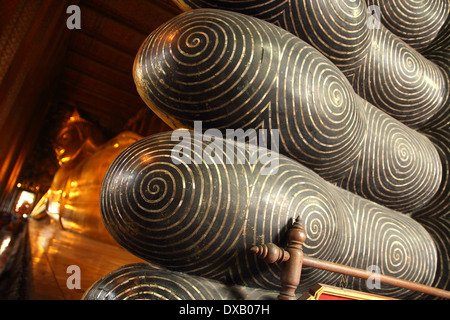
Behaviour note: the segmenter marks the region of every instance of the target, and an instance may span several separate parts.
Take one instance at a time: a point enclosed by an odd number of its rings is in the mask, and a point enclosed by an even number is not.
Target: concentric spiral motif
[[[366,0],[368,6],[376,6],[380,9],[382,23],[386,28],[417,51],[422,52],[437,38],[444,27],[450,11],[450,6],[448,0],[422,0],[418,1],[404,0]]]
[[[441,217],[421,217],[416,219],[429,233],[435,242],[437,250],[437,266],[435,278],[432,284],[433,287],[448,289],[450,288],[450,258],[450,219],[447,217],[439,218]],[[428,299],[436,299],[436,297],[425,297]]]
[[[444,103],[448,93],[448,83],[439,67],[421,55],[396,35],[400,33],[407,34],[416,39],[415,45],[419,48],[423,42],[427,46],[440,31],[449,10],[448,0],[425,0],[419,1],[397,0],[315,0],[305,1],[283,0],[268,0],[264,1],[252,0],[243,1],[217,0],[174,0],[183,9],[213,8],[237,12],[256,17],[276,25],[292,33],[310,44],[332,61],[346,76],[357,93],[366,100],[412,128],[423,128],[432,118],[450,110],[450,105]],[[396,30],[407,25],[407,29]],[[426,29],[426,35],[422,36]]]
[[[435,145],[440,155],[443,166],[443,175],[440,187],[436,194],[427,205],[417,211],[411,216],[425,227],[435,241],[438,252],[438,265],[433,286],[446,289],[450,288],[449,266],[450,260],[450,182],[450,131],[447,127],[440,129],[436,129],[431,132],[426,132],[430,139]]]
[[[213,280],[171,271],[157,267],[144,263],[125,265],[124,266],[106,275],[93,284],[83,295],[83,300],[271,300],[276,299],[278,293],[274,292],[237,286],[229,286]]]
[[[450,132],[450,45],[450,3],[446,0],[366,0],[371,16],[367,19],[380,18],[381,22],[380,29],[372,29],[372,42],[366,58],[362,59],[353,50],[345,51],[354,54],[354,58],[341,61],[335,60],[334,41],[327,50],[325,42],[325,53],[344,70],[350,69],[350,73],[346,73],[358,93],[374,104],[380,107],[407,124],[420,129],[433,141],[440,154],[443,166],[443,175],[441,185],[436,194],[428,204],[414,211],[414,218],[425,226],[435,240],[438,248],[439,264],[434,285],[448,290],[449,286],[448,260],[449,262],[450,242],[448,228],[449,222],[449,172],[450,146],[449,142]],[[218,1],[190,0],[185,2],[194,7],[211,7],[241,11],[245,9],[247,14],[254,15],[275,23],[296,34],[316,46],[320,46],[324,39],[312,31],[309,37],[304,31],[304,23],[319,30],[323,20],[333,19],[334,15],[324,11],[320,11],[321,19],[312,18],[302,21],[296,19],[300,17],[293,6],[291,11],[283,1],[265,1],[265,10],[259,10],[254,2]],[[339,30],[334,28],[335,24],[329,24],[326,30],[337,31],[337,37],[354,26],[346,24]],[[271,16],[270,12],[283,12],[283,19],[277,19],[278,14]],[[415,52],[399,40],[402,40],[421,54]],[[358,64],[364,65],[364,69],[359,68],[351,69]],[[361,75],[366,75],[369,82],[362,80]],[[361,32],[361,39],[366,38],[366,32]],[[403,112],[410,108],[410,114]],[[311,0],[305,5],[312,5]],[[385,108],[387,104],[391,104],[389,108]],[[276,7],[275,2],[281,5]],[[436,68],[441,71],[442,77]],[[271,10],[267,7],[272,5]]]
[[[408,213],[424,205],[435,193],[440,183],[441,167],[439,156],[428,139],[394,119],[359,97],[339,69],[307,43],[280,28],[258,19],[227,11],[208,9],[198,9],[179,15],[153,32],[143,44],[135,60],[134,75],[137,88],[144,101],[172,127],[194,128],[194,120],[202,121],[203,130],[213,128],[224,129],[278,129],[280,134],[279,151],[312,169],[325,179],[343,188],[396,210]],[[406,52],[405,57],[417,59]],[[412,62],[411,73],[417,66]]]
[[[394,33],[419,50],[428,59],[440,67],[444,74],[446,83],[450,85],[450,28],[449,1],[400,1],[390,0],[388,1],[379,1],[381,6],[389,6],[390,10],[384,11],[385,25]],[[450,129],[449,125],[450,117],[450,95],[447,90],[443,110],[429,122],[422,130],[434,144],[439,153],[443,167],[441,184],[435,195],[425,206],[414,212],[412,217],[422,224],[435,241],[438,254],[438,265],[433,286],[446,289],[450,288],[449,274],[450,248],[450,183],[449,179],[450,161]],[[412,21],[413,18],[415,23],[404,25],[404,21]],[[417,36],[412,39],[412,35]]]
[[[442,174],[442,180],[438,191],[430,201],[423,207],[415,212],[412,216],[415,218],[441,218],[450,219],[450,135],[448,129],[442,128],[444,129],[437,129],[426,133],[429,138],[434,144],[439,153],[443,167]]]
[[[302,218],[307,236],[303,251],[310,256],[365,269],[376,264],[385,274],[426,284],[433,280],[436,267],[436,250],[430,236],[419,224],[409,217],[376,204],[332,185],[307,168],[293,160],[265,149],[216,137],[215,145],[227,151],[222,158],[211,157],[211,141],[195,141],[193,131],[181,130],[192,137],[189,144],[184,145],[182,157],[177,148],[181,142],[173,138],[172,132],[147,137],[130,146],[117,157],[106,174],[101,193],[101,211],[106,227],[117,242],[130,252],[147,261],[171,270],[266,290],[280,290],[279,264],[268,265],[250,252],[252,246],[271,242],[282,245],[287,230],[298,215]],[[304,268],[299,292],[303,292],[316,283],[336,284],[340,276],[316,269]],[[411,293],[399,288],[381,288],[377,293],[400,297],[410,297]],[[354,280],[351,287],[357,290],[369,290],[364,281]],[[244,155],[240,162],[230,160],[230,154],[235,158]],[[251,156],[257,152],[257,161]]]
[[[445,27],[441,31],[439,35],[427,49],[423,53],[426,58],[440,67],[445,77],[445,81],[447,84],[447,88],[450,88],[450,15],[448,15]],[[423,129],[430,132],[432,135],[432,131],[436,129],[443,129],[447,132],[447,136],[450,136],[450,92],[448,89],[445,96],[444,107],[441,112],[430,121],[427,124]]]

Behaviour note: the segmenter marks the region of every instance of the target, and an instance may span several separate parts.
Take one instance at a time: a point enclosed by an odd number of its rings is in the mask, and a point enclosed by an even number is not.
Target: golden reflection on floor
[[[87,289],[97,280],[120,267],[131,263],[142,262],[142,260],[134,256],[123,248],[91,239],[76,233],[62,230],[55,221],[47,217],[42,220],[29,219],[29,233],[31,249],[33,274],[33,300],[79,300]],[[73,274],[68,267],[74,265],[79,266],[81,289],[68,289],[67,281]]]

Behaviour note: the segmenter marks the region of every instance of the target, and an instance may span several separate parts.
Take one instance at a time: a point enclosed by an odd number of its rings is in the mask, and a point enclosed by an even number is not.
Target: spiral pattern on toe
[[[420,52],[424,50],[431,44],[443,27],[445,23],[445,19],[449,12],[450,8],[449,2],[445,0],[423,0],[419,1],[403,0],[366,0],[368,6],[374,5],[378,6],[382,15],[382,21],[384,26],[395,35],[410,45],[411,47]]]
[[[176,144],[168,139],[154,139],[141,141],[125,151],[117,160],[116,165],[109,174],[113,181],[104,180],[105,186],[110,192],[104,193],[101,199],[104,212],[126,212],[126,215],[103,214],[105,225],[120,229],[108,230],[121,238],[116,240],[123,245],[134,244],[128,250],[137,255],[144,255],[146,259],[183,271],[197,271],[192,265],[197,265],[201,270],[202,266],[197,264],[205,259],[211,260],[220,265],[229,263],[229,247],[223,244],[224,239],[238,237],[242,232],[243,225],[230,228],[225,226],[235,225],[237,212],[242,210],[243,203],[234,203],[234,199],[239,199],[243,191],[242,182],[237,172],[225,170],[224,163],[213,166],[205,166],[181,164],[177,165],[172,162],[171,151]],[[185,252],[197,252],[198,258],[185,260]],[[236,205],[235,211],[227,210],[232,204]],[[169,244],[174,247],[171,251],[166,249]],[[113,192],[116,187],[121,192]]]
[[[450,261],[448,257],[450,256],[450,219],[447,217],[422,217],[417,219],[418,222],[423,225],[425,229],[429,232],[436,244],[437,252],[437,269],[435,274],[435,278],[432,284],[433,287],[441,288],[447,290],[450,288],[450,279],[449,275],[450,265]],[[436,297],[424,296],[428,299],[437,299]]]
[[[445,98],[445,78],[438,66],[426,59],[386,29],[381,29],[373,33],[373,42],[378,44],[371,47],[359,78],[358,92],[360,96],[408,126],[417,129],[424,127],[431,118],[443,111]],[[362,77],[363,73],[369,76]]]
[[[347,165],[356,158],[364,139],[365,129],[364,119],[360,112],[354,97],[354,92],[339,70],[318,54],[314,49],[299,42],[294,37],[285,42],[280,63],[282,67],[276,95],[279,101],[273,101],[274,109],[267,117],[271,118],[269,125],[280,130],[282,142],[281,147],[282,151],[314,168],[322,168],[326,171],[333,172],[338,168],[342,169],[343,159],[347,159]]]
[[[443,177],[438,191],[434,196],[427,204],[426,206],[415,211],[412,217],[424,220],[431,218],[440,218],[450,220],[450,134],[448,129],[437,129],[426,134],[434,144],[439,153],[443,167]]]
[[[411,260],[411,256],[420,251],[423,255],[437,259],[436,247],[428,245],[416,237],[417,223],[413,219],[403,220],[398,220],[394,216],[387,218],[384,214],[386,209],[381,206],[370,204],[358,198],[353,197],[351,194],[347,194],[347,198],[352,204],[354,210],[359,211],[358,220],[362,222],[357,224],[354,232],[359,235],[363,235],[360,241],[356,240],[355,244],[360,245],[359,249],[363,252],[369,249],[367,245],[368,236],[379,254],[362,263],[355,261],[357,268],[366,269],[371,266],[376,266],[382,274],[389,274],[400,279],[414,278],[416,283],[424,283],[429,279],[433,279],[435,274],[435,269],[430,269],[417,260]],[[385,285],[381,285],[386,295],[394,294],[397,298],[404,299],[408,299],[419,296],[419,294],[406,291],[399,293],[398,288]],[[356,278],[350,280],[351,285],[373,293],[380,292],[379,289],[368,288],[366,281]]]
[[[268,40],[275,37],[272,30],[266,30],[271,34],[257,32],[261,29],[248,24],[245,17],[231,21],[229,15],[215,15],[205,11],[203,18],[196,15],[191,15],[176,17],[172,21],[172,27],[162,27],[147,39],[143,47],[143,53],[141,57],[152,56],[156,58],[145,66],[145,70],[134,67],[135,78],[142,78],[145,74],[152,73],[155,77],[147,78],[145,83],[137,87],[144,99],[153,103],[164,106],[163,112],[175,118],[187,110],[192,114],[199,114],[202,121],[208,121],[208,114],[222,108],[227,108],[227,116],[235,118],[235,121],[243,121],[235,116],[240,117],[240,109],[245,101],[250,100],[253,94],[253,88],[257,88],[258,100],[267,93],[274,81],[278,66],[272,56],[273,51]],[[219,127],[224,116],[215,118],[215,127]],[[135,65],[146,64],[137,57]],[[260,60],[258,64],[251,63],[255,56]],[[242,88],[242,93],[236,95],[235,88]],[[208,106],[210,110],[206,111],[200,106]],[[268,43],[267,50],[262,44]],[[244,46],[238,45],[245,42]]]
[[[448,83],[439,67],[414,50],[409,44],[422,51],[426,50],[439,35],[443,31],[450,8],[447,0],[425,0],[419,1],[397,0],[333,0],[329,1],[317,0],[307,1],[279,0],[255,1],[177,0],[184,4],[182,8],[189,7],[194,9],[211,8],[238,12],[267,21],[288,31],[310,44],[335,64],[344,74],[352,85],[356,93],[385,112],[409,126],[416,129],[422,128],[443,112],[448,112],[449,104],[444,102],[448,93]]]
[[[437,193],[443,172],[441,161],[435,158],[434,163],[429,162],[426,155],[436,155],[436,148],[426,137],[419,134],[414,134],[412,130],[405,131],[403,126],[396,122],[392,122],[390,117],[366,102],[366,112],[370,134],[367,138],[364,147],[366,157],[361,163],[367,168],[372,168],[370,174],[365,175],[366,183],[362,183],[360,194],[380,204],[384,204],[383,199],[390,199],[391,203],[389,207],[405,212],[415,212],[426,205]],[[429,177],[440,177],[433,184],[433,188],[429,189]],[[355,192],[350,185],[346,189]]]
[[[256,147],[216,137],[215,143],[246,157],[241,162],[227,163],[230,152],[221,159],[210,159],[205,151],[210,145],[209,140],[191,141],[183,151],[191,156],[177,158],[176,148],[180,142],[173,139],[174,133],[168,132],[144,138],[123,151],[115,160],[106,174],[101,193],[101,212],[107,228],[116,241],[127,250],[148,262],[163,266],[171,270],[266,290],[278,290],[280,286],[280,268],[279,264],[269,265],[250,253],[250,248],[265,243],[283,244],[294,219],[301,217],[307,237],[304,246],[305,253],[313,257],[366,269],[368,262],[376,264],[388,275],[397,275],[409,280],[425,283],[432,281],[436,263],[435,247],[426,231],[410,217],[383,207],[341,189],[323,180],[315,173],[289,158],[269,152],[258,147],[258,162],[251,159]],[[324,271],[305,268],[299,291],[306,290],[317,282],[335,284],[339,276]],[[408,294],[398,288],[385,293],[394,296]],[[355,290],[366,290],[363,283],[355,282]],[[272,155],[266,163],[260,154]],[[181,130],[184,134],[189,133],[193,139],[194,131]],[[200,161],[194,157],[201,154]],[[270,169],[263,175],[263,169]]]
[[[276,299],[277,293],[273,292],[235,286],[235,287],[227,286],[219,282],[208,279],[170,271],[143,263],[124,266],[106,275],[97,281],[87,290],[83,296],[83,300],[238,300],[251,300]]]
[[[154,32],[146,39],[136,57],[134,68],[134,77],[138,91],[149,107],[164,118],[174,128],[194,128],[193,121],[201,121],[204,129],[279,129],[279,151],[309,167],[325,179],[343,188],[393,209],[407,213],[424,205],[437,190],[441,176],[440,158],[430,142],[420,134],[395,120],[360,98],[339,69],[311,46],[289,33],[264,21],[228,11],[200,9],[181,14]],[[406,65],[415,73],[416,63],[408,64],[412,56],[405,52]],[[419,197],[410,197],[415,192]]]

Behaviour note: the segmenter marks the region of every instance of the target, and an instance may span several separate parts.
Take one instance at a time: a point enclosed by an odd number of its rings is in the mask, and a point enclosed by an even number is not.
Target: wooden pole
[[[303,265],[332,272],[343,274],[364,279],[368,279],[374,276],[373,272],[334,263],[306,256],[303,257]],[[419,292],[447,299],[450,299],[450,291],[446,291],[441,289],[405,280],[381,274],[375,274],[381,283]]]

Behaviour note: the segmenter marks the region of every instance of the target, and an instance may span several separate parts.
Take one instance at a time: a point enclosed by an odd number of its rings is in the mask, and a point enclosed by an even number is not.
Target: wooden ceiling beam
[[[81,32],[76,32],[72,35],[70,49],[71,50],[97,61],[102,61],[103,64],[127,74],[132,75],[132,71],[135,55],[127,54],[109,45],[99,41],[93,37]]]
[[[90,114],[89,115],[90,118],[88,120],[92,121],[104,130],[108,131],[114,135],[122,131],[127,122],[128,119],[120,118],[114,115],[110,112],[105,112],[105,110],[98,108],[92,108],[92,105],[86,104],[79,99],[73,100],[66,98],[65,103],[72,105],[76,105],[78,110],[82,113]]]
[[[75,53],[67,55],[67,62],[65,65],[65,69],[70,70],[71,73],[76,72],[80,77],[83,76],[104,84],[108,90],[113,90],[130,96],[133,100],[137,99],[141,100],[137,92],[132,76],[127,76],[108,67],[91,60]],[[62,77],[66,76],[63,72]]]
[[[132,56],[136,55],[139,48],[147,36],[147,34],[139,31],[111,18],[110,17],[87,6],[82,5],[80,8],[82,15],[82,27],[81,32],[86,33],[98,40],[126,53]]]
[[[74,101],[82,103],[91,107],[85,110],[91,113],[99,111],[114,117],[128,119],[134,115],[140,108],[144,107],[143,103],[139,105],[134,105],[121,103],[110,98],[88,89],[80,87],[71,83],[64,81],[63,85],[58,98],[61,101]],[[118,128],[119,131],[122,128]]]
[[[129,0],[110,0],[106,1],[102,0],[90,0],[81,2],[85,5],[94,8],[98,11],[108,15],[113,18],[130,27],[147,35],[155,29],[162,23],[181,13],[181,10],[169,1],[150,0],[133,0],[134,4],[131,6]]]
[[[129,108],[134,110],[136,108],[133,106],[142,106],[144,103],[137,93],[133,94],[118,88],[116,88],[104,82],[98,80],[80,72],[69,68],[65,67],[63,71],[63,77],[65,83],[70,83],[72,86],[92,92],[97,95],[104,97],[108,100],[121,104]]]

